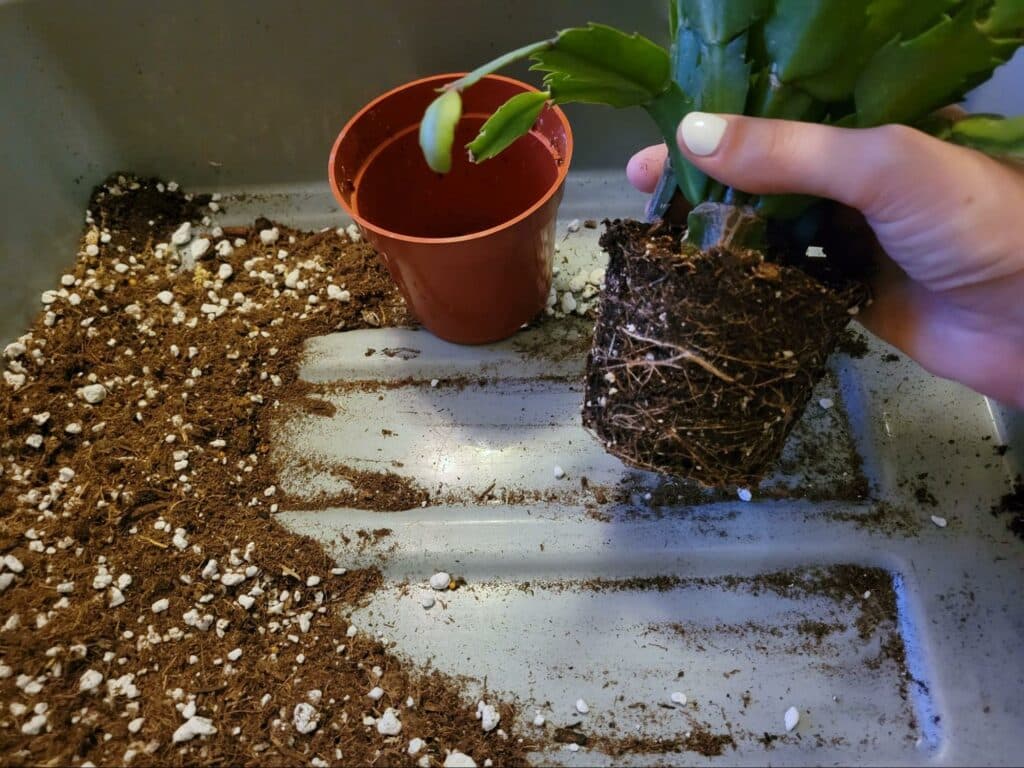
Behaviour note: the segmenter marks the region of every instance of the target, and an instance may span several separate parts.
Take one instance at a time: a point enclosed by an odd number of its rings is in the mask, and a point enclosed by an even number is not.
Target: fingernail
[[[726,120],[716,115],[702,112],[690,112],[685,116],[680,125],[678,133],[681,141],[690,152],[698,156],[709,156],[717,150],[728,124]]]

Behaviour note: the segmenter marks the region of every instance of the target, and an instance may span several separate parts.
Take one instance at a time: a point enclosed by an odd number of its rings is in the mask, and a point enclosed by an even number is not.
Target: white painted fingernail
[[[716,151],[727,127],[727,121],[717,115],[700,112],[689,112],[682,121],[679,130],[679,134],[687,149],[692,153],[698,156],[705,156],[710,155]]]

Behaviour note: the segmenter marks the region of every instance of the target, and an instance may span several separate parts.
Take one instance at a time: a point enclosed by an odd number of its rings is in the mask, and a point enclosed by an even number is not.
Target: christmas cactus
[[[644,108],[663,134],[670,157],[648,212],[649,217],[689,226],[653,231],[626,223],[613,225],[603,239],[611,259],[588,371],[584,421],[612,451],[638,466],[690,476],[711,485],[756,482],[779,454],[783,440],[803,408],[848,317],[869,299],[862,275],[843,274],[841,263],[813,264],[803,256],[808,241],[789,236],[776,245],[769,225],[812,219],[819,201],[797,196],[753,196],[710,179],[687,161],[676,144],[677,125],[691,111],[733,113],[861,128],[893,123],[912,125],[947,140],[995,155],[1024,158],[1024,119],[979,114],[952,123],[934,114],[989,78],[1024,43],[1024,0],[670,0],[670,50],[640,36],[597,24],[563,30],[554,37],[513,51],[449,84],[426,111],[420,127],[420,143],[429,166],[442,174],[450,168],[455,127],[461,116],[461,91],[515,60],[530,59],[543,76],[543,91],[517,95],[492,114],[466,149],[474,162],[486,162],[529,131],[545,105],[576,102]],[[681,193],[687,204],[670,205]]]

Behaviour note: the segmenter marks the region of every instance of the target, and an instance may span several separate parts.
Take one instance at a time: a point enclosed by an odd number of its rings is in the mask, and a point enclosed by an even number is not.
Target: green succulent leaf
[[[969,0],[960,5],[955,15],[946,17],[911,40],[890,40],[870,58],[859,77],[854,91],[858,126],[868,126],[889,123],[915,123],[931,112],[947,104],[960,101],[968,91],[988,78],[995,67],[1006,61],[1021,44],[1021,29],[1013,30],[1013,22],[1024,14],[1022,0]]]
[[[919,128],[941,139],[978,150],[993,156],[1020,160],[1024,158],[1024,116],[1012,118],[1005,118],[999,115],[977,114],[954,121],[934,116],[918,125]]]
[[[819,73],[801,78],[799,86],[817,99],[834,102],[851,99],[858,78],[866,64],[878,49],[892,40],[903,40],[915,37],[941,21],[948,10],[961,0],[870,0],[864,4],[864,22],[859,30],[847,30],[841,55],[827,68]]]
[[[451,89],[444,92],[429,105],[420,124],[419,133],[419,143],[425,158],[431,169],[438,173],[447,173],[451,170],[452,160],[451,154],[456,126],[461,117],[462,103],[459,90]]]
[[[462,91],[477,83],[486,76],[494,73],[515,62],[526,59],[540,51],[550,47],[555,43],[554,38],[529,44],[501,56],[475,69],[458,80],[446,87],[446,89],[454,89]]]
[[[694,29],[706,43],[717,45],[725,44],[747,31],[757,22],[766,16],[774,4],[775,0],[678,0],[677,21]]]
[[[604,25],[590,24],[586,27],[568,29],[561,32],[550,47],[535,52],[533,70],[545,72],[544,83],[556,103],[578,102],[603,104],[619,108],[644,105],[662,93],[671,83],[669,54],[664,48],[637,34],[630,35]]]
[[[981,24],[987,35],[994,36],[1016,37],[1020,39],[1024,28],[1024,3],[1020,0],[995,0],[987,11],[987,17]]]
[[[547,92],[524,92],[512,97],[504,104],[484,123],[475,139],[467,147],[472,161],[478,163],[492,158],[530,131],[550,97]]]
[[[689,202],[695,205],[703,200],[708,182],[707,176],[690,163],[680,150],[675,137],[677,128],[682,116],[693,110],[693,100],[676,85],[672,83],[668,89],[656,99],[644,105],[646,110],[658,126],[665,139],[669,154],[671,172],[675,174],[679,187]],[[662,203],[667,208],[667,197]],[[654,208],[662,208],[658,204]]]

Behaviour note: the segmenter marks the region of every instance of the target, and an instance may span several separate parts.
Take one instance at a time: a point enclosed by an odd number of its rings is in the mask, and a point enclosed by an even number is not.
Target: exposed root
[[[634,466],[692,478],[711,486],[756,484],[777,459],[787,434],[801,413],[849,316],[847,309],[867,299],[867,290],[861,283],[841,283],[831,288],[797,267],[766,261],[761,252],[702,252],[681,242],[681,230],[654,230],[636,222],[614,222],[601,239],[610,256],[605,290],[588,365],[584,424],[600,437],[608,450]]]

